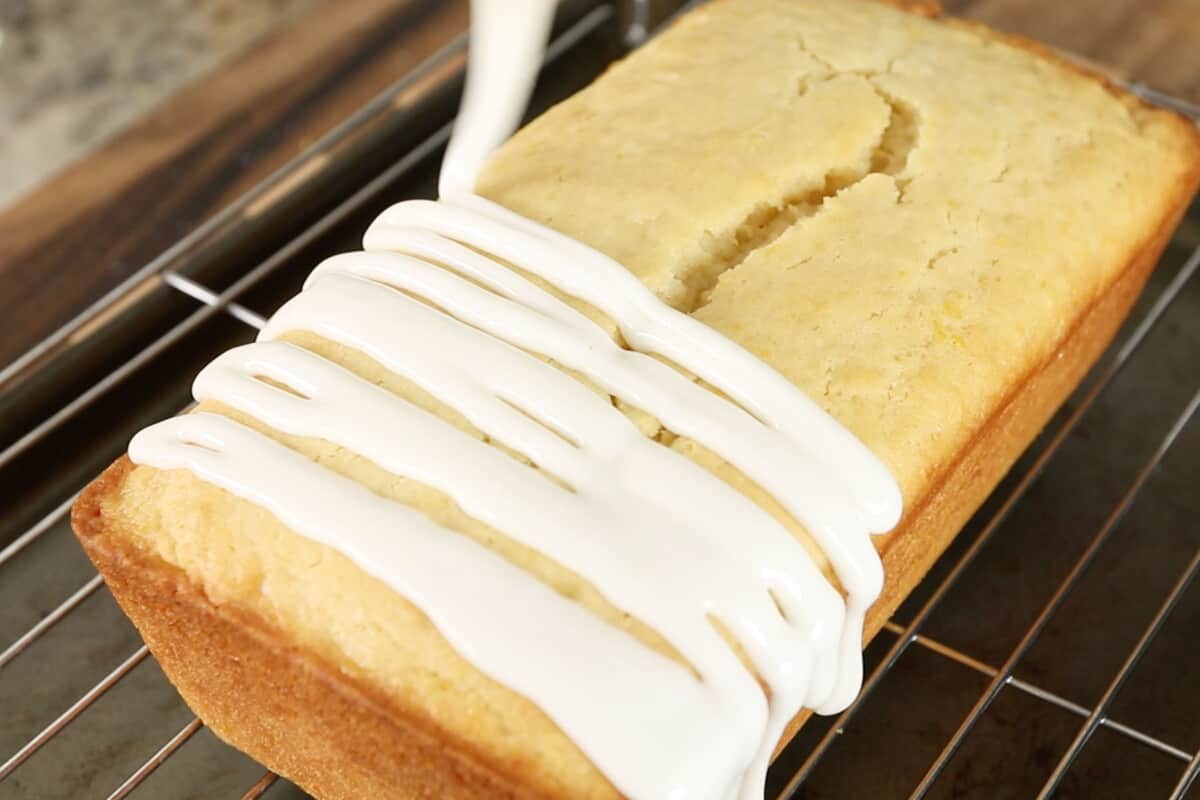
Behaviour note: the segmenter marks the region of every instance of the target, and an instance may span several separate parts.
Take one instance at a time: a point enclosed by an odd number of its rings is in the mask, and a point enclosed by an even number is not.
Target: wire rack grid
[[[1068,796],[1079,784],[1075,770],[1104,731],[1123,747],[1137,748],[1175,766],[1161,792],[1136,795],[1185,798],[1200,772],[1200,740],[1171,738],[1161,727],[1123,718],[1118,712],[1123,688],[1135,677],[1200,570],[1200,547],[1185,540],[1166,569],[1174,574],[1148,607],[1127,644],[1110,652],[1102,679],[1092,678],[1087,702],[1074,699],[1073,686],[1019,675],[1077,597],[1127,522],[1183,436],[1194,436],[1191,423],[1200,403],[1200,376],[1187,372],[1167,399],[1152,410],[1158,423],[1139,431],[1143,446],[1121,467],[1119,485],[1093,492],[1097,518],[1080,522],[1084,530],[1063,545],[1041,593],[1025,602],[1026,617],[1010,624],[1013,634],[983,648],[986,656],[959,643],[972,640],[938,614],[964,597],[981,564],[1003,556],[995,552],[1058,463],[1087,430],[1103,424],[1094,420],[1105,402],[1121,407],[1120,380],[1163,344],[1157,340],[1197,303],[1200,239],[1177,241],[1173,262],[1162,265],[1118,341],[905,607],[889,622],[868,655],[874,662],[859,698],[837,718],[811,722],[775,764],[770,779],[770,796],[781,798],[849,796],[836,755],[843,743],[870,726],[872,706],[917,652],[935,660],[934,675],[951,668],[972,677],[964,707],[930,731],[933,743],[897,769],[908,782],[872,796],[1000,796],[985,789],[975,795],[958,791],[964,750],[977,750],[984,723],[1014,693],[1064,717],[1057,744],[1031,781],[1025,777],[1008,796]],[[449,120],[410,152],[307,229],[227,286],[215,288],[162,264],[150,270],[156,281],[196,305],[180,323],[144,346],[135,356],[0,451],[0,468],[13,461],[107,394],[126,390],[140,368],[220,317],[243,329],[243,339],[265,324],[264,310],[242,301],[298,255],[408,174],[428,163],[449,136]],[[29,790],[18,781],[22,768],[58,737],[65,737],[108,695],[153,660],[145,645],[135,644],[9,754],[0,753],[0,794]],[[0,649],[0,688],[8,671],[33,655],[40,643],[100,596],[111,606],[100,577],[93,572],[60,600],[47,600],[42,616]],[[143,786],[204,729],[202,722],[184,709],[167,736],[144,753],[104,797],[121,799]],[[52,537],[70,537],[63,522],[75,495],[71,493],[0,551],[0,570],[21,571],[21,560]],[[548,58],[556,59],[590,33],[612,21],[611,9],[601,6],[556,38]],[[261,768],[243,764],[244,786],[228,794],[246,799],[295,790]],[[1200,109],[1138,86],[1152,100],[1200,119]],[[1194,530],[1195,520],[1176,516],[1175,524]],[[1156,533],[1169,537],[1176,529],[1168,526]],[[855,758],[854,745],[842,760]]]

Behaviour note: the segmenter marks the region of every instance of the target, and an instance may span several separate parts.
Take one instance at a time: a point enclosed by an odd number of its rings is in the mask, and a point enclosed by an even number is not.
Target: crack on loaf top
[[[690,313],[706,305],[722,275],[736,268],[755,252],[768,246],[799,221],[817,214],[829,199],[874,174],[888,175],[895,181],[901,203],[910,178],[903,176],[918,138],[919,115],[913,106],[879,87],[873,79],[863,76],[889,111],[888,119],[872,149],[865,169],[833,168],[825,174],[822,184],[791,194],[777,204],[760,203],[731,231],[719,235],[707,230],[704,235],[705,258],[681,271],[678,277],[686,291],[680,310]],[[803,75],[800,80],[800,94],[807,89],[808,83]]]

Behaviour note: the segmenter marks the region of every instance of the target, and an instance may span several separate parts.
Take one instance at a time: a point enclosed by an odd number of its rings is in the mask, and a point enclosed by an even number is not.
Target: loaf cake
[[[882,4],[844,0],[718,0],[692,11],[585,89],[524,127],[491,158],[475,189],[482,197],[619,261],[662,304],[698,321],[787,380],[875,456],[897,484],[905,513],[893,529],[872,539],[883,565],[883,589],[866,615],[865,637],[879,629],[1106,346],[1136,297],[1200,180],[1200,136],[1188,121],[1152,107],[1022,40]],[[74,507],[73,523],[83,546],[185,700],[215,733],[320,798],[619,797],[623,793],[545,709],[474,663],[471,643],[451,643],[436,622],[368,565],[312,535],[289,508],[259,504],[189,468],[160,468],[123,457],[91,484]],[[488,551],[657,658],[689,666],[662,631],[618,607],[575,569],[494,530],[442,491],[324,436],[282,431],[213,388],[219,369],[197,383],[197,418],[338,475],[347,497],[363,489]],[[294,321],[315,288],[331,285],[335,264],[274,318],[260,349],[359,376],[364,398],[397,397],[529,469],[547,466],[479,430],[473,422],[385,363],[369,340],[357,346]],[[741,468],[632,401],[586,382],[648,439],[741,493],[799,540],[833,588],[850,591],[818,538]],[[540,290],[573,308],[622,345],[638,347],[604,309],[536,279]],[[550,673],[573,663],[570,642],[550,638],[513,656]],[[261,367],[259,349],[220,362],[270,383],[293,379]],[[654,699],[635,692],[607,714],[635,728]],[[370,251],[388,250],[387,213],[367,237]],[[782,746],[808,714],[800,712],[775,744]],[[541,351],[538,368],[557,368]]]

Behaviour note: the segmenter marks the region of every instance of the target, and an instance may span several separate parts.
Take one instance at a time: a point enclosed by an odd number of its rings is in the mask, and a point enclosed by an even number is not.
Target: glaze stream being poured
[[[479,670],[538,705],[624,794],[632,798],[762,798],[766,766],[787,723],[805,706],[832,713],[848,704],[860,687],[863,614],[882,588],[882,567],[870,537],[894,527],[901,513],[900,490],[880,462],[847,431],[772,369],[706,326],[664,304],[624,268],[604,255],[471,193],[486,157],[516,128],[539,66],[554,4],[531,0],[524,3],[474,2],[467,94],[442,173],[439,201],[407,201],[385,211],[366,232],[365,251],[335,256],[314,269],[302,292],[274,315],[255,343],[227,352],[203,370],[193,386],[196,399],[218,401],[285,433],[331,441],[393,473],[440,490],[471,516],[576,572],[611,603],[656,631],[683,660],[670,659],[603,621],[483,546],[406,506],[383,498],[230,418],[202,411],[162,422],[136,435],[129,449],[135,463],[182,469],[270,510],[296,532],[338,550],[421,608],[451,644]],[[691,438],[741,471],[808,530],[831,564],[842,591],[829,583],[807,549],[769,513],[685,456],[644,436],[608,396],[656,417],[668,431]],[[362,352],[439,400],[519,459],[282,337],[304,330]],[[629,349],[621,348],[609,333],[559,295],[581,299],[614,322]]]

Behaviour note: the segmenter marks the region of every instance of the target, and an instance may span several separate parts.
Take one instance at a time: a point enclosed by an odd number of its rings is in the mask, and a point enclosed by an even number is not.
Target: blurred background
[[[183,86],[205,76],[266,35],[290,23],[314,6],[317,0],[99,0],[8,0],[0,5],[0,208],[48,176],[130,125]]]

